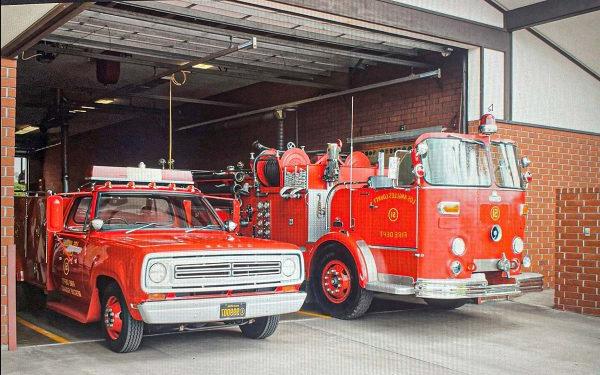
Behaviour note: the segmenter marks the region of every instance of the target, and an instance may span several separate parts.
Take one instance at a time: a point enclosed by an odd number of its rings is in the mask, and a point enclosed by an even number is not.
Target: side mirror
[[[64,228],[63,197],[58,195],[54,195],[47,198],[46,212],[47,224],[47,228],[48,232],[53,233],[61,232]]]
[[[103,226],[104,222],[102,219],[96,218],[91,221],[91,226],[94,230],[98,231],[101,230],[102,226]]]
[[[233,232],[236,230],[237,226],[237,225],[234,221],[230,220],[227,220],[225,223],[226,228],[228,232]]]

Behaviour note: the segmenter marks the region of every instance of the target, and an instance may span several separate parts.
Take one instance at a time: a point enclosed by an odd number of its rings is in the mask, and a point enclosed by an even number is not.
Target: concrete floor
[[[526,295],[514,301],[489,302],[482,305],[467,305],[452,312],[432,311],[421,305],[380,299],[367,316],[355,321],[343,321],[304,314],[287,315],[275,335],[266,340],[256,341],[243,338],[237,329],[151,336],[145,337],[139,352],[121,355],[110,352],[99,339],[100,332],[96,326],[82,326],[56,315],[23,316],[75,342],[63,345],[54,344],[30,346],[20,338],[21,346],[17,352],[2,352],[1,374],[136,374],[172,373],[183,374],[309,374],[328,373],[351,374],[525,374],[600,374],[600,319],[551,309],[552,290],[539,294]],[[29,344],[36,340],[32,335]]]

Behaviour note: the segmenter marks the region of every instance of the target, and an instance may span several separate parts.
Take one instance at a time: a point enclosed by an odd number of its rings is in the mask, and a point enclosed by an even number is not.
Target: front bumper
[[[236,297],[216,298],[149,301],[137,306],[144,322],[150,324],[168,324],[191,323],[210,322],[245,319],[285,314],[299,311],[306,297],[306,293],[302,292],[272,294]],[[220,317],[220,305],[229,303],[246,303],[246,315],[242,318],[224,319]]]
[[[489,285],[484,274],[473,274],[471,278],[467,279],[418,279],[415,285],[415,296],[423,298],[446,299],[481,298],[490,297],[516,296],[525,291],[541,290],[542,280],[542,275],[535,273],[525,273],[514,276],[515,283],[511,284],[499,284]],[[535,288],[530,287],[534,284]]]

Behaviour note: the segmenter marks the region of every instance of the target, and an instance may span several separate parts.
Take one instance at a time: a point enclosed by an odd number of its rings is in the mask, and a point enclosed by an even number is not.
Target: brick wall
[[[532,257],[533,263],[532,270],[544,275],[545,287],[554,287],[555,275],[555,220],[556,190],[567,187],[571,188],[594,187],[599,185],[600,177],[600,136],[581,134],[564,131],[513,124],[498,123],[498,134],[494,137],[510,139],[518,143],[521,156],[526,156],[533,162],[528,169],[533,175],[533,180],[527,191],[527,202],[529,209],[526,228],[526,249]],[[470,132],[477,132],[476,123],[470,123]]]
[[[16,61],[2,58],[0,70],[1,74],[1,106],[0,110],[1,118],[1,192],[1,211],[2,211],[0,232],[1,250],[1,299],[0,303],[1,309],[1,343],[3,347],[8,344],[8,306],[7,302],[8,284],[7,273],[8,253],[9,249],[14,249],[14,239],[13,235],[14,227],[13,199],[14,191],[14,172],[15,138],[14,134],[15,130],[16,73]]]
[[[600,187],[593,188],[566,188],[557,190],[556,199],[556,211],[555,218],[557,226],[555,239],[556,247],[555,264],[556,270],[555,293],[555,307],[559,309],[600,316]],[[586,227],[590,229],[590,234],[586,236],[583,231]]]

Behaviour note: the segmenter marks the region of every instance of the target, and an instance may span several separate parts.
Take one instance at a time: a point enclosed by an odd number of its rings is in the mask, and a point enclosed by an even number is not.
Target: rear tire
[[[466,299],[424,299],[430,308],[438,310],[450,310],[457,309],[465,304],[470,300]]]
[[[111,283],[106,286],[102,293],[101,302],[102,309],[101,322],[107,344],[112,351],[119,353],[123,353],[132,352],[138,349],[142,340],[144,328],[144,323],[133,318],[128,310],[126,302],[119,287],[116,283]]]
[[[269,316],[265,317],[257,318],[251,323],[247,323],[239,326],[240,329],[243,335],[249,338],[256,339],[264,339],[272,335],[276,331],[280,318],[279,314],[274,316]]]
[[[310,280],[313,293],[320,308],[330,315],[337,318],[346,320],[355,319],[363,316],[370,307],[373,297],[373,292],[360,287],[358,280],[358,275],[357,268],[352,257],[345,248],[334,248],[332,250],[327,249],[325,254],[317,259],[313,268]],[[331,276],[336,277],[333,280]]]

